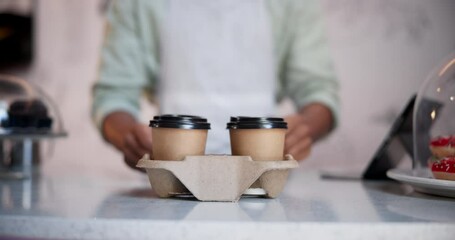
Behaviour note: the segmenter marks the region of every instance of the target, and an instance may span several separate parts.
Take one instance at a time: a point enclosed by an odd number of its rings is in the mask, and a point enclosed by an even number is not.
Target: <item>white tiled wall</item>
[[[419,85],[425,78],[432,66],[451,51],[455,51],[455,0],[373,0],[369,1],[355,0],[323,0],[333,56],[341,84],[342,116],[340,126],[332,136],[316,146],[311,157],[302,166],[308,167],[365,165],[386,133],[391,123],[412,93],[417,91]],[[121,176],[132,176],[131,171],[122,164],[121,156],[103,142],[89,119],[90,88],[96,76],[98,50],[101,42],[102,28],[102,17],[100,13],[103,1],[87,0],[41,0],[38,9],[37,56],[35,65],[26,76],[32,81],[37,83],[55,99],[60,106],[69,135],[67,139],[57,141],[54,155],[43,163],[44,172],[47,164],[63,168],[69,167],[82,171],[105,167],[107,171],[116,171]],[[151,114],[149,109],[145,118],[150,118]]]

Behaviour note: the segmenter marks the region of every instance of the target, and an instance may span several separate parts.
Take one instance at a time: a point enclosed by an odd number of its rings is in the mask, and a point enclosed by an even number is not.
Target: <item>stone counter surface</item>
[[[254,197],[243,197],[238,203],[200,202],[192,197],[161,199],[156,196],[150,187],[146,176],[139,175],[129,178],[118,178],[112,172],[90,171],[47,172],[39,174],[28,180],[0,180],[0,238],[15,237],[19,238],[62,239],[258,239],[435,239],[455,239],[455,199],[432,196],[416,193],[408,186],[391,181],[370,182],[362,181],[342,181],[321,179],[317,171],[309,171],[301,168],[293,171],[283,193],[276,199],[266,199]]]

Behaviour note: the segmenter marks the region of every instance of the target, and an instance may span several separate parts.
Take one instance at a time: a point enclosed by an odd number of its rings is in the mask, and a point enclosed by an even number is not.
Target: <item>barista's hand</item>
[[[150,128],[148,126],[141,124],[134,124],[130,129],[125,135],[123,139],[123,143],[120,149],[123,153],[125,162],[129,167],[135,168],[138,161],[146,153],[152,156],[152,137]]]
[[[299,114],[295,114],[285,118],[285,120],[288,124],[288,130],[286,134],[285,145],[285,154],[290,154],[297,160],[301,160],[307,157],[310,153],[313,140],[310,134],[309,126],[304,122],[304,116]]]
[[[125,163],[132,168],[139,170],[135,167],[139,159],[146,153],[152,155],[152,135],[149,127],[137,122],[130,114],[123,112],[115,112],[108,115],[105,119],[103,125],[103,134],[106,140],[112,144],[123,153]]]
[[[324,105],[317,103],[311,103],[302,108],[297,114],[291,115],[285,118],[288,124],[288,129],[285,142],[285,154],[291,154],[296,160],[301,160],[307,157],[310,153],[312,143],[326,135],[333,127],[333,117],[329,108]]]

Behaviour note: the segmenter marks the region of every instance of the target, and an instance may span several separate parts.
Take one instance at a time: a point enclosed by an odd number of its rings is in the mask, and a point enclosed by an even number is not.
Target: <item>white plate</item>
[[[410,170],[396,169],[392,169],[387,172],[388,177],[401,182],[411,185],[414,189],[416,191],[424,193],[455,198],[455,181],[444,180],[434,179],[430,171],[423,171]]]

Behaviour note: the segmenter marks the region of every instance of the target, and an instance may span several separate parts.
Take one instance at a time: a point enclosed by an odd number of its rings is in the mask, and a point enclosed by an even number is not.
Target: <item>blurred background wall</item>
[[[342,105],[340,125],[334,133],[315,147],[311,156],[302,166],[315,168],[343,166],[363,167],[370,159],[387,132],[393,120],[401,110],[406,102],[424,80],[434,65],[455,50],[455,0],[372,0],[368,1],[356,0],[324,0],[323,2],[332,54],[341,85],[341,95]],[[34,15],[34,57],[29,67],[4,69],[5,72],[21,76],[41,86],[58,104],[63,115],[65,125],[69,133],[69,138],[56,141],[52,157],[45,159],[42,168],[46,171],[46,165],[83,171],[100,168],[118,173],[119,177],[124,176],[131,176],[131,171],[123,164],[122,157],[111,147],[105,144],[90,120],[91,87],[96,77],[99,50],[102,41],[103,25],[103,14],[107,1],[99,0],[31,0],[34,4],[22,6]],[[144,104],[143,120],[146,121],[152,117],[154,110]],[[289,110],[289,106],[285,104],[283,111]]]

